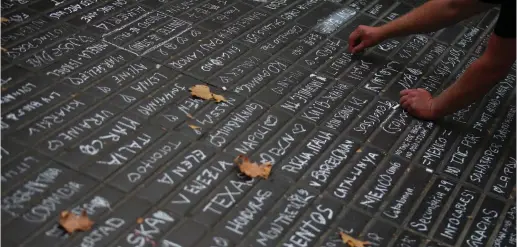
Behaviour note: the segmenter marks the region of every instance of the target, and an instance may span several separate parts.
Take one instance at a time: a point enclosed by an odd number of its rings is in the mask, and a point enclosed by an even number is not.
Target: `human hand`
[[[354,54],[360,52],[366,48],[373,46],[379,43],[383,40],[383,36],[379,28],[380,27],[372,27],[363,25],[359,25],[350,35],[348,45],[348,51]]]
[[[436,111],[434,101],[432,96],[429,92],[421,88],[416,89],[412,89],[402,90],[400,93],[400,103],[403,109],[404,109],[410,114],[416,117],[426,120],[433,120],[439,117]]]

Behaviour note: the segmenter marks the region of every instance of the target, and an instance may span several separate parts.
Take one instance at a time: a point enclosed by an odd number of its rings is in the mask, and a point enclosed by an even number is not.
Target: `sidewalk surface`
[[[388,40],[356,57],[347,52],[348,36],[359,25],[380,25],[404,14],[425,1],[364,0],[348,1],[295,0],[110,0],[2,0],[1,46],[2,246],[80,247],[127,246],[149,247],[206,246],[344,246],[339,237],[339,231],[369,242],[375,246],[515,246],[515,112],[515,67],[484,99],[436,123],[416,120],[397,106],[401,89],[421,87],[437,94],[461,75],[472,61],[481,56],[499,13],[497,8],[440,31]],[[250,179],[239,173],[233,160],[242,153],[257,162],[273,163],[270,179]],[[61,210],[79,213],[84,209],[95,223],[90,231],[67,234],[58,224]],[[200,84],[209,85],[211,92],[225,96],[225,103],[191,97],[189,87]]]

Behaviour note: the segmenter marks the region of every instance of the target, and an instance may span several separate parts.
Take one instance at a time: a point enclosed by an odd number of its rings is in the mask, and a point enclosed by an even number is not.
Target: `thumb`
[[[362,51],[365,47],[365,42],[360,41],[362,42],[360,43],[355,47],[352,50],[352,54],[358,53],[358,52]]]
[[[349,46],[354,47],[359,39],[361,35],[362,32],[361,31],[359,28],[356,28],[349,36],[349,41],[348,39]]]

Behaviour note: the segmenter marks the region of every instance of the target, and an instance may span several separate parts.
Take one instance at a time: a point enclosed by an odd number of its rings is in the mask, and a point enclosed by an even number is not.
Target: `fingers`
[[[356,43],[359,39],[360,35],[360,31],[359,28],[357,28],[350,34],[348,42],[349,43],[349,47],[350,49],[356,46],[357,45]]]
[[[412,99],[410,96],[403,96],[400,101],[400,103],[403,109],[407,109],[411,105]]]
[[[365,47],[365,43],[363,42],[359,43],[356,47],[354,47],[351,52],[353,54],[355,54],[362,51]]]

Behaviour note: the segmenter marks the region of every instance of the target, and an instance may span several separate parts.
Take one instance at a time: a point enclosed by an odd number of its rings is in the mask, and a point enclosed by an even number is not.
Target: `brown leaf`
[[[223,101],[227,101],[224,96],[216,94],[211,93],[210,89],[208,86],[204,85],[196,85],[190,88],[191,94],[193,96],[206,100],[214,100],[218,103]]]
[[[349,247],[363,247],[367,245],[368,245],[372,244],[366,241],[361,241],[350,236],[342,232],[340,232],[341,240],[342,238],[343,243],[348,244]]]
[[[224,101],[224,102],[227,101],[224,96],[216,94],[211,94],[213,95],[213,99],[218,103]]]
[[[137,222],[138,224],[142,224],[144,221],[145,220],[141,217],[139,217],[138,219],[137,217]]]
[[[272,168],[272,164],[269,162],[262,164],[258,164],[254,162],[251,162],[247,157],[243,155],[239,155],[234,161],[238,166],[241,172],[248,176],[253,178],[257,177],[261,177],[265,179],[267,179],[269,176]]]
[[[200,129],[202,128],[200,127],[195,125],[189,124],[188,126],[193,129],[195,130]]]
[[[4,52],[7,52],[7,49],[3,47],[0,47],[0,50]]]
[[[87,215],[85,210],[83,210],[81,214],[82,215],[76,215],[68,211],[62,211],[60,215],[60,218],[59,223],[68,233],[72,233],[78,230],[82,231],[86,231],[90,230],[94,222],[89,219]]]
[[[194,118],[190,113],[187,113],[186,116],[191,119],[195,119]]]
[[[0,22],[4,23],[2,22],[7,22],[10,20],[4,17],[0,17]]]
[[[205,85],[196,85],[190,88],[191,94],[193,96],[198,97],[202,99],[209,100],[213,98],[212,94],[209,87]]]

